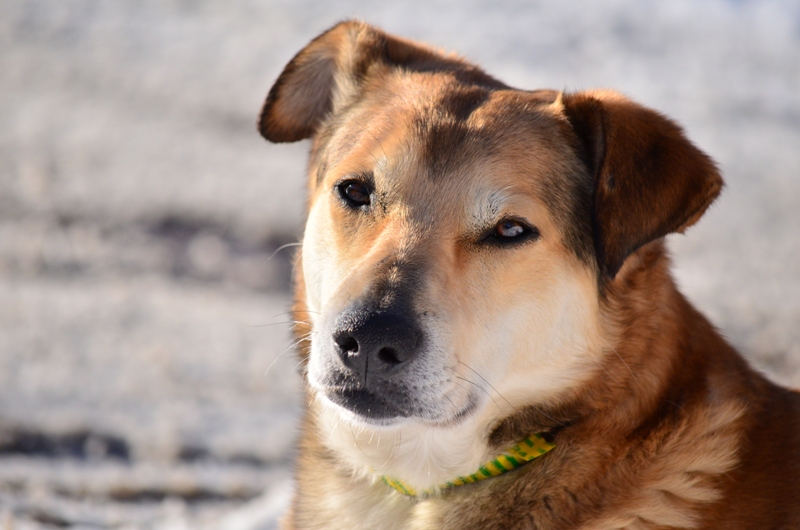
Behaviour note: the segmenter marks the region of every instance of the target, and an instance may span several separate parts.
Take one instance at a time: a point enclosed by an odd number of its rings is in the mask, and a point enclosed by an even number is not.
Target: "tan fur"
[[[757,375],[675,288],[662,238],[694,224],[720,192],[723,183],[712,161],[692,144],[672,121],[611,91],[571,93],[515,91],[457,57],[389,35],[359,22],[344,22],[318,37],[289,63],[267,98],[258,126],[269,141],[313,140],[309,166],[310,205],[302,251],[296,267],[296,316],[308,396],[297,461],[297,495],[283,525],[288,529],[547,529],[618,530],[682,528],[792,528],[800,526],[800,398]],[[530,433],[545,433],[557,447],[515,471],[475,484],[440,490],[439,485],[476,468]],[[403,496],[379,481],[382,474],[435,494],[416,498]],[[353,202],[344,195],[351,184],[368,193],[367,202]],[[526,230],[521,238],[495,237],[509,226]]]

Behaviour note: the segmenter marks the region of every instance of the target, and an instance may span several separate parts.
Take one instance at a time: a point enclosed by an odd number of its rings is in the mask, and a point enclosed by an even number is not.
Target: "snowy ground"
[[[299,238],[304,198],[302,175],[306,145],[269,146],[255,133],[255,118],[267,90],[289,58],[316,34],[339,20],[354,15],[398,33],[462,53],[508,83],[527,88],[614,87],[678,120],[723,169],[728,185],[722,199],[686,237],[673,237],[677,276],[685,291],[758,366],[782,383],[800,385],[800,6],[797,2],[615,0],[603,2],[458,1],[392,2],[141,0],[90,1],[0,0],[0,524],[8,528],[272,529],[289,495],[291,450],[299,407],[300,383],[289,337],[288,292],[290,248],[269,259],[275,248]]]

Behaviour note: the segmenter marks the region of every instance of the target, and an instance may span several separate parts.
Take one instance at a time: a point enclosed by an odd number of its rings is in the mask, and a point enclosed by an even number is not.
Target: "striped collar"
[[[442,490],[477,482],[500,475],[517,468],[534,459],[545,454],[556,446],[547,441],[539,434],[533,434],[499,455],[494,459],[482,465],[472,475],[460,476],[439,486],[422,491],[418,491],[399,480],[385,476],[381,476],[381,480],[386,484],[404,495],[415,497],[425,497],[433,495]]]

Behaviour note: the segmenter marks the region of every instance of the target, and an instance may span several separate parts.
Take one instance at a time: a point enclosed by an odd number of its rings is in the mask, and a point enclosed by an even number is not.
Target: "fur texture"
[[[722,181],[712,161],[670,120],[611,91],[574,93],[514,90],[457,57],[386,34],[361,22],[343,22],[315,39],[289,63],[267,97],[258,126],[269,141],[282,142],[311,138],[309,217],[297,265],[295,309],[308,394],[297,464],[297,493],[284,525],[288,529],[578,529],[590,530],[678,528],[777,529],[800,527],[800,398],[757,375],[675,288],[662,237],[693,225],[721,191]],[[423,498],[404,497],[379,481],[385,474],[424,490],[475,470],[480,464],[527,435],[542,432],[556,443],[555,450],[511,473]]]

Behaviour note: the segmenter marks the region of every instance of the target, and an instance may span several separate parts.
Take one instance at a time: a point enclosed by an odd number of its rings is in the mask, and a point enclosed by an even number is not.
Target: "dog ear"
[[[353,21],[346,21],[335,26],[317,37],[293,57],[287,65],[269,92],[259,118],[259,132],[268,140],[274,142],[293,142],[311,137],[323,119],[337,106],[342,106],[357,89],[356,82],[376,60],[381,43],[381,35],[369,26]]]
[[[478,81],[482,79],[498,83],[474,67],[453,56],[443,54],[431,48],[387,34],[378,29],[361,22],[352,20],[340,23],[313,40],[290,61],[268,94],[259,118],[259,130],[266,139],[273,142],[293,142],[311,137],[326,117],[337,112],[356,99],[370,76],[382,68],[397,66],[416,71],[452,70],[459,76],[472,74]]]
[[[646,243],[673,232],[681,232],[696,222],[721,191],[723,182],[712,160],[686,139],[680,127],[659,113],[641,106],[613,92],[591,92],[562,95],[565,113],[580,141],[579,149],[594,180],[594,193],[592,217],[596,255],[600,271],[612,280],[628,256]]]

